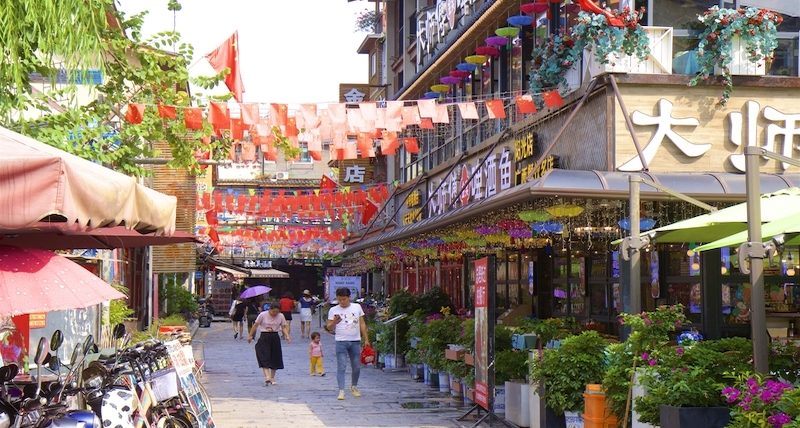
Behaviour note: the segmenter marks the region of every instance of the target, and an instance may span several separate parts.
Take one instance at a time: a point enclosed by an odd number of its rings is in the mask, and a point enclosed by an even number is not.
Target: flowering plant
[[[729,67],[732,59],[732,41],[735,36],[739,36],[745,43],[750,61],[757,62],[764,58],[771,61],[774,50],[777,46],[777,27],[783,21],[781,15],[766,9],[752,8],[727,9],[713,6],[697,18],[706,27],[700,35],[697,53],[699,70],[696,76],[691,80],[690,85],[694,86],[702,80],[709,80],[716,67],[722,70],[722,76],[724,88],[718,104],[725,105],[730,96],[733,88],[731,72]]]
[[[798,400],[800,396],[797,389],[789,382],[772,379],[764,379],[758,376],[751,376],[739,375],[735,385],[726,387],[722,391],[722,395],[732,407],[732,422],[727,426],[736,428],[759,427],[772,427],[776,428],[800,426],[800,407],[798,407]]]
[[[377,31],[378,23],[380,16],[375,10],[365,9],[356,15],[356,19],[355,26],[357,32],[368,32],[373,33]]]

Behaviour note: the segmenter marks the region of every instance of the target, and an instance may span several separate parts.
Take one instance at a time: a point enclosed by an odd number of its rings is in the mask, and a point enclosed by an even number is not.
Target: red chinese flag
[[[421,120],[419,126],[422,129],[434,129],[434,127],[433,122],[431,118],[421,118]]]
[[[309,150],[309,156],[315,161],[321,161],[322,159],[322,154],[321,150]]]
[[[364,133],[360,133],[357,138],[357,146],[362,158],[369,157],[369,155],[372,150],[372,140],[368,134]]]
[[[217,243],[221,242],[218,233],[216,229],[212,227],[208,229],[208,235],[212,242]]]
[[[419,147],[417,139],[414,137],[407,137],[403,139],[404,141],[405,150],[409,153],[411,154],[415,154],[419,153]]]
[[[246,162],[251,162],[255,161],[256,157],[256,148],[254,144],[250,142],[242,142],[242,160]]]
[[[223,209],[223,194],[220,192],[214,192],[213,195],[214,203],[214,207],[218,210]]]
[[[202,196],[202,201],[204,209],[205,208],[212,208],[211,199],[211,194],[207,192],[204,192]]]
[[[485,103],[487,110],[489,118],[494,119],[502,119],[507,118],[503,106],[503,100],[486,100]]]
[[[245,128],[242,119],[234,119],[230,119],[231,138],[235,140],[244,140],[244,132]]]
[[[145,105],[137,103],[132,103],[128,105],[127,110],[125,114],[125,119],[128,123],[133,124],[138,124],[142,123],[145,109]]]
[[[348,141],[345,145],[342,158],[344,160],[353,160],[358,158],[358,147],[356,143]]]
[[[285,104],[276,104],[274,103],[270,105],[269,122],[270,126],[286,126],[288,118],[288,106]]]
[[[362,217],[361,221],[363,225],[367,225],[373,217],[377,214],[378,210],[378,206],[371,201],[366,199],[364,203],[364,208],[362,213]]]
[[[518,112],[524,114],[530,114],[538,112],[531,96],[529,95],[516,96],[516,104]]]
[[[226,129],[230,129],[230,117],[227,104],[220,102],[211,102],[209,109],[209,120],[214,128],[215,130]]]
[[[202,129],[203,125],[203,120],[202,109],[195,107],[189,107],[184,109],[184,120],[186,128],[195,130]]]
[[[384,155],[394,155],[399,145],[398,137],[396,132],[383,132],[383,138],[381,142],[381,153]]]
[[[159,117],[166,119],[176,119],[177,115],[177,110],[175,106],[166,106],[162,104],[158,104],[157,108]]]
[[[241,114],[241,118],[244,124],[250,126],[258,124],[260,120],[259,105],[255,103],[241,103],[240,106]]]
[[[557,89],[543,93],[545,107],[556,108],[560,107],[564,105],[564,101]]]
[[[285,136],[288,137],[298,137],[299,135],[299,131],[296,122],[296,118],[294,117],[288,117],[286,123],[286,129]]]
[[[212,226],[218,224],[217,211],[213,209],[211,210],[206,211],[205,215],[207,224]]]
[[[225,68],[229,69],[229,73],[224,77],[225,84],[232,93],[236,101],[241,102],[244,89],[241,77],[239,63],[238,38],[238,32],[234,32],[231,36],[216,49],[210,53],[205,55],[214,70],[218,73],[222,72]]]
[[[233,211],[235,207],[234,204],[234,195],[230,193],[229,193],[225,195],[225,210],[229,212]]]

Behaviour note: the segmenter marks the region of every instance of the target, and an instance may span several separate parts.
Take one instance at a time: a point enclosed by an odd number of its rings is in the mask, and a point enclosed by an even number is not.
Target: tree
[[[181,43],[179,33],[163,31],[148,39],[142,38],[141,29],[146,13],[127,17],[113,6],[113,0],[22,0],[14,3],[16,7],[0,10],[0,35],[4,53],[0,62],[0,118],[2,125],[79,156],[105,164],[126,173],[137,175],[146,172],[135,162],[136,158],[158,156],[151,142],[164,141],[170,148],[171,166],[192,169],[198,168],[196,154],[205,153],[216,159],[226,156],[230,140],[226,136],[210,139],[214,129],[205,120],[201,130],[188,129],[183,120],[183,108],[200,101],[188,92],[188,66],[193,55],[192,45]],[[74,97],[78,84],[90,68],[100,65],[104,82],[95,88],[97,95],[95,100],[83,106],[71,106],[53,111],[53,100]],[[65,73],[69,83],[64,88],[39,93],[32,88],[31,77],[35,73],[53,81]],[[146,104],[143,121],[138,124],[124,123],[122,111],[131,103]],[[156,108],[158,104],[178,106],[176,119],[161,119]],[[196,79],[196,83],[205,89],[215,86],[228,72],[224,70],[219,75]],[[40,119],[25,119],[16,112],[37,110],[45,113]],[[175,46],[176,52],[160,51],[160,47]],[[181,6],[172,0],[168,5],[171,11]],[[18,25],[5,26],[15,19],[22,19]]]

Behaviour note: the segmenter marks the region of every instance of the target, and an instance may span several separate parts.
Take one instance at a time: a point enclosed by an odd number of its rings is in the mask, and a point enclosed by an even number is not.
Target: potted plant
[[[590,69],[595,75],[601,72],[624,71],[614,67],[625,60],[634,59],[641,61],[646,60],[650,54],[650,38],[645,30],[639,23],[645,12],[644,7],[636,11],[626,7],[619,11],[614,11],[614,16],[622,23],[622,27],[610,25],[605,15],[581,12],[578,16],[577,23],[573,28],[572,32],[586,51],[593,53],[593,58],[587,56],[586,60],[590,61]],[[628,67],[632,66],[628,60]]]
[[[495,380],[498,388],[502,386],[504,394],[504,400],[503,405],[505,418],[516,425],[521,426],[525,426],[529,425],[528,391],[526,378],[527,370],[527,352],[510,349],[505,349],[496,353],[495,360]]]
[[[532,381],[543,386],[544,393],[543,397],[547,406],[552,409],[555,415],[559,416],[569,412],[578,412],[583,408],[584,400],[583,395],[587,384],[600,383],[606,371],[605,352],[608,342],[595,331],[586,331],[578,335],[568,337],[562,341],[558,348],[544,350],[541,359],[534,364],[531,373]]]
[[[737,428],[762,427],[795,427],[800,421],[800,390],[790,383],[782,380],[766,379],[762,376],[748,375],[738,375],[734,384],[723,389],[722,394],[732,407],[730,412],[731,420],[728,427]]]
[[[714,6],[698,17],[704,28],[700,36],[697,51],[698,73],[689,84],[693,86],[702,81],[708,81],[713,74],[721,75],[724,90],[718,104],[725,105],[733,90],[732,74],[764,75],[766,71],[766,62],[771,61],[774,50],[777,46],[777,27],[782,21],[782,15],[766,9],[752,8],[727,9]]]
[[[474,357],[473,353],[475,337],[475,333],[474,318],[468,318],[461,321],[461,333],[457,343],[464,347],[464,354],[463,359],[466,365],[470,366],[474,366]]]

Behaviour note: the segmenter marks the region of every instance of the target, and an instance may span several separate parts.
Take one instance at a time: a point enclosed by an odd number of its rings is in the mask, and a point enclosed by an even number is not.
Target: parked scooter
[[[203,298],[199,298],[198,301],[199,306],[198,311],[198,317],[199,327],[203,328],[207,328],[211,327],[211,323],[213,320],[213,310],[210,304],[207,299]]]

